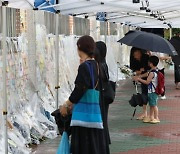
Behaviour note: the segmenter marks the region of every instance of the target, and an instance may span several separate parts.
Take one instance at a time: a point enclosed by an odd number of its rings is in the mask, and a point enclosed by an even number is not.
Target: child
[[[147,80],[144,80],[139,77],[140,76],[135,76],[133,79],[136,81],[138,81],[144,84],[147,84],[148,86],[148,100],[150,108],[150,118],[144,119],[144,123],[145,122],[156,124],[160,122],[158,115],[158,109],[157,104],[158,96],[155,92],[156,87],[158,82],[157,81],[157,73],[155,73],[159,70],[157,70],[157,66],[159,62],[159,58],[156,56],[151,56],[149,59],[149,63],[148,63],[151,69],[151,70],[148,76]]]

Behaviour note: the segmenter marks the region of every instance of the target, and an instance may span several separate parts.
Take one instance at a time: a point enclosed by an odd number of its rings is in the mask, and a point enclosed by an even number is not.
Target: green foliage
[[[170,30],[168,29],[164,29],[164,38],[169,39],[170,37]]]
[[[172,31],[172,36],[174,36],[178,34],[180,34],[180,28],[173,28]]]
[[[172,37],[178,35],[176,34],[180,34],[180,28],[172,28]],[[164,29],[164,38],[169,39],[170,37],[170,29]]]

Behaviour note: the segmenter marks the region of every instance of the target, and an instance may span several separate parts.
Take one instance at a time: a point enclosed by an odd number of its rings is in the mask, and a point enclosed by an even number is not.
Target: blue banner
[[[96,15],[96,19],[100,21],[106,21],[106,12],[98,12]]]
[[[38,10],[43,10],[51,12],[53,12],[53,13],[57,11],[52,7],[43,9],[41,9],[41,7],[50,6],[55,4],[55,0],[35,0],[34,5],[34,7],[40,9]]]

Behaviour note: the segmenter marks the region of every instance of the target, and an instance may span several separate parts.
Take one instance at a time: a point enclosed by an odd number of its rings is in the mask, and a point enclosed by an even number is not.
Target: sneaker
[[[161,96],[160,98],[161,100],[165,100],[166,98],[165,94],[164,96]]]
[[[154,119],[152,120],[148,123],[155,124],[160,123],[160,120]]]

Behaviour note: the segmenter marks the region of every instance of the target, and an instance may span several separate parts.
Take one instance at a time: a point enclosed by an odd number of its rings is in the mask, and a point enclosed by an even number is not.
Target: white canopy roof
[[[7,0],[9,1],[9,5],[8,6],[10,7],[22,9],[29,9],[33,8],[34,4],[34,0]],[[2,1],[4,0],[0,0]]]
[[[107,19],[111,22],[115,22],[129,25],[134,26],[139,26],[145,28],[168,28],[172,26],[174,28],[180,28],[180,0],[140,0],[140,3],[133,3],[132,0],[67,0],[60,0],[59,4],[55,5],[54,4],[54,8],[60,10],[62,14],[78,14],[76,15],[83,14],[81,13],[86,14],[86,13],[90,16],[96,16],[97,11],[98,12],[107,12]],[[9,0],[9,5],[10,7],[21,8],[32,8],[34,1],[35,0]],[[143,6],[147,8],[148,9],[142,10],[139,9]],[[154,16],[150,16],[151,13],[151,15],[155,14],[156,18]],[[151,11],[149,12],[145,11],[147,10]]]

